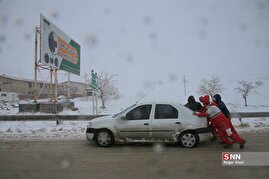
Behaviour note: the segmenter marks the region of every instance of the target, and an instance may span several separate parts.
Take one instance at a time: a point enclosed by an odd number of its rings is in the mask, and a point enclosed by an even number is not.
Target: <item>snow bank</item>
[[[67,121],[61,122],[57,126],[56,122],[52,121],[0,121],[0,140],[81,140],[86,139],[85,134],[86,127],[87,123],[87,121]]]

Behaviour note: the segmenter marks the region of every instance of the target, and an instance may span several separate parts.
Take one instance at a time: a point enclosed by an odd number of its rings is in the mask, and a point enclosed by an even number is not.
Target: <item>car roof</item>
[[[179,103],[174,101],[147,101],[143,102],[139,102],[135,104],[137,105],[152,104],[170,104],[182,106],[183,105]]]

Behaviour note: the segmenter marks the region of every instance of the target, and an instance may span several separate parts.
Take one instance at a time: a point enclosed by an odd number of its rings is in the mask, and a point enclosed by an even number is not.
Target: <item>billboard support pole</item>
[[[70,99],[70,72],[68,72],[68,78],[67,91],[67,99]]]
[[[35,29],[35,50],[34,65],[34,89],[33,93],[34,97],[34,102],[36,102],[37,98],[37,71],[38,67],[37,56],[38,40],[38,33],[40,33],[40,29],[41,28],[37,27]]]
[[[93,105],[92,103],[93,109],[93,115],[95,115],[95,92],[93,90],[92,95],[92,99]]]
[[[49,90],[50,102],[52,102],[52,92],[53,94],[52,89],[53,89],[52,82],[53,71],[52,67],[48,68],[50,69],[50,85]]]
[[[57,102],[57,98],[58,94],[57,95],[58,90],[58,86],[57,83],[58,85],[57,72],[57,68],[55,68],[55,75],[54,73],[55,77],[55,98],[54,96],[55,100],[54,98],[55,102]]]
[[[96,99],[96,106],[95,111],[96,109],[96,116],[98,113],[98,94],[97,92],[95,97]]]

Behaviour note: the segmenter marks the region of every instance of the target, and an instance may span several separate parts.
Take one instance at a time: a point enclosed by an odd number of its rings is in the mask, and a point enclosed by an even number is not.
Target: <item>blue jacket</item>
[[[212,97],[214,97],[216,104],[217,102],[218,107],[222,112],[228,119],[231,118],[231,115],[225,104],[221,99],[221,96],[218,94],[216,94]]]

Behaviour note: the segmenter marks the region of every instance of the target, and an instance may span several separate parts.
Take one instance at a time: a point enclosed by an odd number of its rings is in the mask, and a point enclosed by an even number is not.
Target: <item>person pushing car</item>
[[[230,148],[233,146],[233,142],[236,143],[240,144],[240,149],[244,148],[244,144],[247,142],[239,136],[236,132],[233,132],[231,128],[228,120],[218,107],[210,100],[210,96],[208,95],[204,95],[206,96],[201,96],[199,99],[203,105],[204,106],[203,110],[202,110],[198,112],[193,112],[193,116],[194,115],[201,117],[206,117],[206,115],[208,119],[211,123],[213,128],[215,128],[217,133],[217,136],[225,143],[224,148]]]
[[[222,112],[228,120],[230,127],[232,131],[232,132],[236,133],[236,131],[231,121],[231,114],[229,110],[227,108],[224,102],[223,102],[221,97],[220,94],[215,94],[213,97],[213,101],[215,102],[217,106]]]

